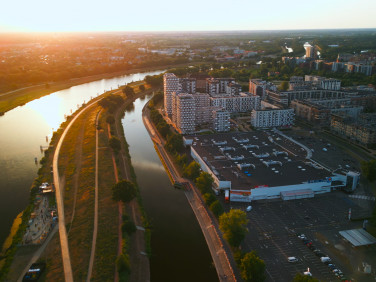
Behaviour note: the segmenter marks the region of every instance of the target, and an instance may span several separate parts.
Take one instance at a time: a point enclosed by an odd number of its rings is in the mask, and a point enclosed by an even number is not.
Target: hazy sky
[[[272,0],[257,1],[251,0],[216,0],[192,0],[184,1],[162,0],[59,0],[10,0],[0,6],[0,31],[159,31],[194,30],[257,30],[280,29],[316,29],[339,28],[376,28],[376,0],[314,0],[302,1],[292,0],[288,1]]]

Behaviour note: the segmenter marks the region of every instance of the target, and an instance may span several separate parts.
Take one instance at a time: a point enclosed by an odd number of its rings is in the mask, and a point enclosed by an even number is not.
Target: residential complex
[[[233,78],[209,78],[204,75],[197,75],[186,78],[179,78],[175,75],[167,72],[164,76],[164,89],[165,93],[164,98],[165,104],[164,109],[165,113],[170,119],[181,133],[185,134],[194,132],[196,127],[206,125],[210,128],[222,132],[229,131],[230,127],[229,119],[231,113],[245,112],[260,108],[261,97],[257,95],[246,92],[241,92],[241,86],[235,82]],[[206,84],[203,88],[203,80]],[[196,92],[199,90],[203,92]]]
[[[356,117],[351,116],[343,113],[340,113],[331,115],[331,121],[330,125],[332,131],[344,137],[360,143],[364,145],[372,144],[376,144],[376,114],[360,114]]]

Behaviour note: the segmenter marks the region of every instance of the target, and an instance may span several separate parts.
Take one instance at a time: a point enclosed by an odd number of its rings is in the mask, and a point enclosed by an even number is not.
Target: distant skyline
[[[192,0],[184,2],[180,1],[164,0],[155,1],[147,0],[142,1],[112,0],[103,1],[95,0],[66,0],[62,1],[40,0],[12,0],[2,5],[0,12],[0,32],[9,32],[13,31],[30,32],[113,31],[166,31],[265,30],[310,29],[376,28],[376,21],[374,15],[376,8],[376,0],[318,0],[310,2],[304,2],[295,0],[285,1],[273,0],[265,1],[243,0],[235,0],[231,2],[222,0],[212,1]]]

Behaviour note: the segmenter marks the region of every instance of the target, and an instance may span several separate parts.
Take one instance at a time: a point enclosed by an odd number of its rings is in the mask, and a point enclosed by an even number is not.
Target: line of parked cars
[[[320,261],[326,265],[327,265],[330,270],[336,277],[342,281],[351,282],[351,280],[346,279],[342,272],[336,265],[332,263],[332,261],[330,257],[323,253],[313,245],[311,240],[309,240],[304,234],[296,233],[297,237],[302,240],[303,244],[307,246],[316,256],[320,258]]]

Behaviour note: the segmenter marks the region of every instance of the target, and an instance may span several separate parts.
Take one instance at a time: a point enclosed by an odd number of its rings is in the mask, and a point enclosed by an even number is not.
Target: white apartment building
[[[173,119],[176,121],[175,124],[179,131],[183,134],[193,133],[195,130],[195,112],[196,108],[195,105],[195,100],[192,94],[181,93],[175,95],[175,101],[176,117]]]
[[[196,108],[203,107],[209,107],[210,105],[210,98],[209,94],[205,93],[194,93],[193,96],[195,100],[196,106]]]
[[[240,94],[241,90],[241,85],[240,85],[236,83],[230,82],[226,87],[226,94],[231,96],[238,95]]]
[[[220,87],[219,80],[218,80],[214,78],[207,78],[206,81],[206,92],[211,95],[214,94],[219,94],[220,92]]]
[[[223,109],[217,109],[212,111],[213,127],[214,130],[218,132],[226,132],[230,130],[230,113],[227,111]]]
[[[164,109],[166,114],[168,115],[172,115],[173,111],[172,104],[172,93],[174,92],[179,93],[181,90],[181,86],[179,82],[179,78],[174,75],[176,74],[171,73],[167,73],[163,75],[164,89]]]
[[[181,78],[180,77],[179,82],[181,86],[181,92],[184,93],[192,94],[196,93],[196,79],[192,78]]]
[[[287,127],[293,125],[294,121],[294,109],[266,109],[262,110],[253,110],[251,114],[251,125],[257,128],[280,127]]]
[[[227,97],[217,96],[213,96],[209,99],[211,99],[211,105],[217,107],[222,108],[230,112],[244,112],[249,111],[255,109],[260,109],[260,103],[261,99],[260,96],[254,95],[248,94],[250,93],[241,92],[239,95],[235,96]]]

